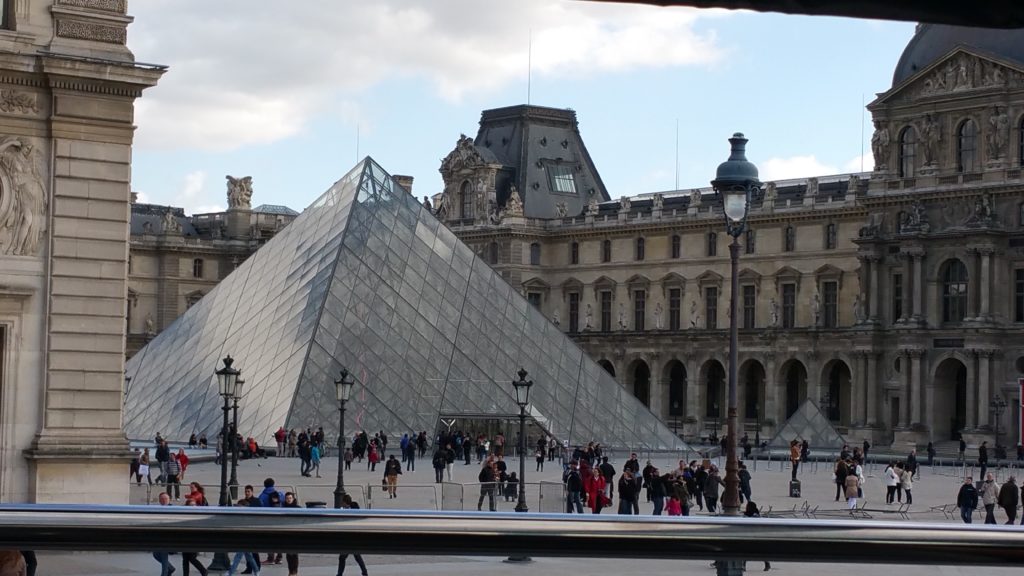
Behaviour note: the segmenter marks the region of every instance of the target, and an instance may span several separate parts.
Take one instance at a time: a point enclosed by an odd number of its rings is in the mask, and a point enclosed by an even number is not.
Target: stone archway
[[[790,359],[781,365],[780,374],[780,381],[783,387],[784,397],[784,420],[789,418],[807,398],[807,370],[803,363],[796,359]]]
[[[627,372],[628,386],[634,396],[645,406],[649,408],[651,403],[651,374],[650,369],[646,362],[638,359],[633,362]]]
[[[818,400],[822,402],[819,407],[823,413],[831,422],[846,426],[850,425],[852,412],[851,399],[852,373],[846,362],[840,359],[833,359],[826,363],[822,371],[821,389],[824,397]]]
[[[684,364],[678,360],[672,360],[666,364],[662,380],[668,383],[668,394],[667,413],[669,418],[680,418],[685,416],[688,408],[686,402],[687,372]]]
[[[606,372],[614,378],[616,377],[616,372],[615,368],[613,364],[610,360],[604,359],[598,360],[598,365],[602,367]]]
[[[738,399],[738,414],[740,418],[753,421],[757,420],[760,412],[761,419],[765,418],[763,411],[765,404],[765,386],[766,374],[764,366],[757,360],[751,359],[740,364],[738,376],[741,387],[742,393]]]
[[[932,437],[936,440],[950,440],[957,439],[967,423],[967,367],[960,359],[951,357],[944,360],[936,367],[934,379],[934,393],[932,413],[929,417],[932,423]]]
[[[713,420],[720,429],[726,410],[726,372],[722,363],[717,360],[709,360],[702,366],[700,382],[702,400],[701,413],[706,421]]]

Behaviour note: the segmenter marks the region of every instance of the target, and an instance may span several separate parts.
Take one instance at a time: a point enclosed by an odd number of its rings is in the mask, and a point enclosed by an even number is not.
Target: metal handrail
[[[1024,563],[1024,533],[1014,527],[895,522],[753,518],[685,518],[584,515],[448,512],[223,508],[54,505],[9,505],[0,507],[0,547],[12,549],[110,551],[180,550],[225,551],[271,549],[301,553],[440,554],[507,556],[510,548],[535,557],[595,557],[679,559],[722,559],[809,562],[868,562],[892,564],[1019,566]],[[394,535],[407,536],[396,549]]]

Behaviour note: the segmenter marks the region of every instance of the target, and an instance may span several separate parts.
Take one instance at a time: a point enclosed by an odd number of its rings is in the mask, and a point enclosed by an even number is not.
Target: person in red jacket
[[[189,463],[189,459],[185,452],[183,448],[180,448],[176,456],[177,461],[180,468],[180,472],[178,478],[179,481],[183,480],[185,476],[185,473]]]
[[[587,506],[591,509],[594,514],[600,514],[602,509],[606,504],[605,499],[607,499],[605,492],[606,482],[604,476],[598,468],[591,468],[591,474],[585,477],[584,482],[584,490],[587,495]]]

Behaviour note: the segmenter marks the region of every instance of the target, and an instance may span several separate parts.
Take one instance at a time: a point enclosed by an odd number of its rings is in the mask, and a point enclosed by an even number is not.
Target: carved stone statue
[[[807,181],[805,196],[813,197],[817,196],[819,189],[819,184],[818,179],[814,177],[809,177]]]
[[[246,176],[238,179],[227,174],[227,200],[229,209],[241,208],[242,209],[247,209],[251,208],[251,198],[253,193],[252,186],[252,176]]]
[[[657,302],[654,312],[655,320],[655,325],[656,329],[661,330],[662,328],[662,321],[663,307],[661,302]]]
[[[586,214],[590,216],[596,216],[599,211],[599,204],[597,199],[595,195],[592,195],[588,202],[587,210]]]
[[[821,303],[820,294],[816,291],[812,298],[811,304],[813,324],[816,327],[820,325],[821,313]]]
[[[773,208],[778,197],[777,186],[776,182],[770,181],[765,184],[765,191],[762,205],[766,207]]]
[[[620,212],[629,213],[631,208],[631,203],[630,198],[626,196],[622,196],[620,200]]]
[[[620,302],[618,314],[618,318],[619,330],[626,330],[625,315],[624,304]]]
[[[874,122],[875,128],[871,141],[874,160],[874,170],[878,171],[887,169],[887,160],[889,152],[890,140],[890,134],[888,128],[880,121]]]
[[[182,232],[181,224],[172,210],[169,210],[164,213],[163,220],[163,232],[165,235],[178,234]]]
[[[1006,156],[1008,139],[1009,121],[1006,111],[998,107],[994,107],[991,112],[989,118],[990,127],[987,140],[988,142],[988,155],[991,160],[1004,159]]]
[[[505,205],[504,211],[507,216],[523,216],[523,204],[519,193],[514,184],[510,188],[510,193]]]
[[[922,135],[924,163],[925,166],[936,165],[939,152],[939,143],[941,139],[940,127],[938,123],[934,118],[932,114],[927,114],[921,124],[920,131]]]
[[[855,324],[862,324],[865,320],[864,315],[863,304],[861,294],[857,294],[854,299],[852,305]]]
[[[155,336],[156,332],[154,324],[154,320],[152,314],[147,314],[145,321],[145,330],[146,335],[151,337]]]
[[[6,239],[1,238],[3,253],[14,255],[35,255],[38,251],[44,226],[47,198],[43,185],[40,155],[29,141],[20,138],[8,137],[0,141],[0,166],[9,178],[11,190],[0,192],[0,231],[7,231]],[[4,192],[10,194],[10,198],[5,202],[2,196]]]
[[[769,326],[773,328],[777,327],[779,322],[779,312],[778,305],[776,299],[772,297],[769,302],[770,324]]]
[[[690,315],[690,324],[691,328],[695,328],[699,325],[700,317],[698,310],[699,309],[698,304],[696,300],[691,302]]]
[[[860,184],[860,177],[856,174],[851,174],[848,180],[847,194],[856,194],[859,188]]]
[[[436,213],[437,218],[443,221],[454,216],[453,192],[447,189],[442,192],[440,201],[440,205]]]
[[[565,218],[568,213],[568,207],[566,201],[560,201],[555,204],[557,218]]]
[[[560,313],[558,309],[556,308],[553,313],[552,322],[556,327],[560,326]]]
[[[587,304],[585,314],[585,324],[584,331],[592,329],[592,308],[590,304]]]
[[[664,198],[662,194],[658,193],[653,195],[652,206],[653,210],[659,211],[663,210]]]
[[[689,205],[691,207],[698,207],[701,205],[702,197],[701,193],[699,189],[692,189],[689,196],[690,200]]]
[[[432,213],[433,211],[433,207],[431,202],[428,196],[423,196],[423,203],[422,203],[424,208],[428,213]]]
[[[476,208],[475,212],[478,220],[486,219],[489,212],[488,197],[486,187],[483,178],[478,178],[475,188]]]

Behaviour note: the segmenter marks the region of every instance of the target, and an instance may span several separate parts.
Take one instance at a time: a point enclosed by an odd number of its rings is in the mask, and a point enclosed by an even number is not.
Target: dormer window
[[[574,177],[574,166],[565,164],[547,164],[547,170],[550,180],[551,189],[556,193],[569,194],[575,195],[577,192],[576,183]]]

